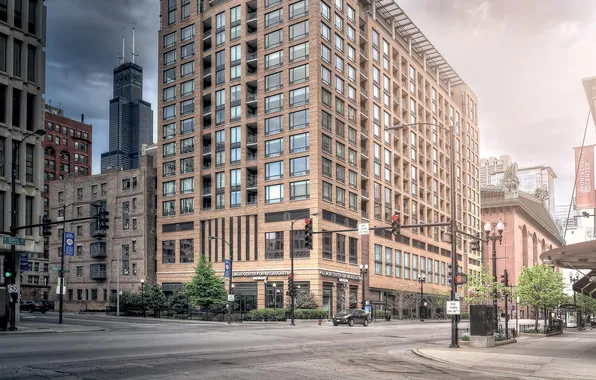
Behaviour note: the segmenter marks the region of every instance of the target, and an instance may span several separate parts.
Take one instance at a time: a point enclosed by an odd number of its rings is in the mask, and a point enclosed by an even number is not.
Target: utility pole
[[[63,205],[62,210],[63,221],[62,226],[62,243],[61,254],[60,277],[58,282],[59,290],[59,319],[58,323],[61,324],[63,323],[63,315],[64,283],[64,261],[66,242],[66,222],[65,224],[66,216],[66,205]]]

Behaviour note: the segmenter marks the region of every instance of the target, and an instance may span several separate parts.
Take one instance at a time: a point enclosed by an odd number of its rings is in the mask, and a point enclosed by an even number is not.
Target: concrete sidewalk
[[[5,335],[26,334],[54,334],[77,333],[89,332],[104,331],[104,328],[92,326],[84,326],[69,324],[46,323],[21,320],[17,325],[18,331],[0,331],[0,337]]]
[[[561,335],[549,337],[535,337],[521,336],[516,344],[512,344],[486,349],[480,349],[462,348],[458,349],[440,348],[419,348],[412,351],[418,355],[433,360],[449,364],[453,364],[476,370],[505,373],[519,376],[534,377],[545,379],[593,379],[596,373],[596,331],[587,330],[582,332],[572,331],[566,332]]]

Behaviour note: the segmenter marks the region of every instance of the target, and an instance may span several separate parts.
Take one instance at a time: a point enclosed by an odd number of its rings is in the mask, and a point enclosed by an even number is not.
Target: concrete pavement
[[[57,334],[76,333],[93,332],[104,331],[105,328],[97,326],[85,326],[69,324],[60,324],[41,321],[36,321],[31,319],[23,318],[17,325],[17,331],[0,331],[0,337],[7,335],[34,334]]]
[[[513,375],[544,379],[594,379],[596,372],[596,332],[591,330],[580,332],[570,330],[561,335],[549,337],[534,337],[522,335],[516,344],[512,344],[486,349],[474,349],[468,348],[452,349],[441,347],[426,347],[415,349],[413,352],[423,357],[446,364],[461,366],[472,370],[497,372]]]

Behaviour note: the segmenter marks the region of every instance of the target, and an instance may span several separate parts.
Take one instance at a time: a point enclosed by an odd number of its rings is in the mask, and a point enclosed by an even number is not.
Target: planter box
[[[460,340],[459,342],[458,340],[458,344],[461,346],[469,346],[470,342],[468,341],[464,341]]]
[[[470,341],[469,346],[473,348],[486,348],[495,347],[495,337],[491,335],[492,336],[479,336],[471,335],[470,337]]]

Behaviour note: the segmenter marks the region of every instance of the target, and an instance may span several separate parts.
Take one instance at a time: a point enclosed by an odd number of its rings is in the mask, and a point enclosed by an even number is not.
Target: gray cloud
[[[588,107],[580,79],[596,75],[596,55],[592,44],[596,37],[596,3],[590,0],[569,0],[564,2],[553,0],[487,0],[483,1],[467,0],[434,1],[428,0],[404,0],[399,3],[414,21],[478,95],[481,143],[481,157],[510,153],[521,166],[541,165],[552,166],[558,176],[556,197],[559,204],[569,202],[573,185],[574,171],[573,147],[581,144]],[[594,124],[590,121],[587,143],[596,143]]]
[[[144,98],[151,103],[155,111],[157,104],[157,35],[159,27],[159,0],[47,0],[47,33],[46,101],[52,101],[53,105],[61,104],[68,116],[77,119],[84,113],[86,122],[92,123],[94,128],[93,139],[93,151],[94,173],[99,173],[100,155],[107,150],[108,119],[109,115],[108,105],[112,95],[112,73],[117,64],[116,55],[122,44],[122,28],[125,27],[127,60],[130,60],[131,28],[135,27],[136,47],[140,47],[140,63],[144,69]]]

